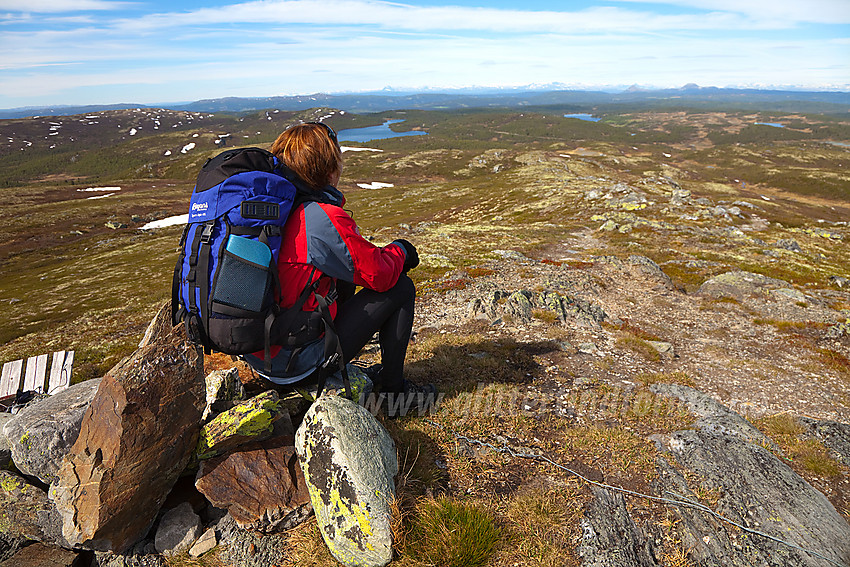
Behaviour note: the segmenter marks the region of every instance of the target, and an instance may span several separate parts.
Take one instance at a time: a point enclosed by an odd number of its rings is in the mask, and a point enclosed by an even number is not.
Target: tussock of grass
[[[486,564],[501,537],[501,532],[490,513],[472,502],[456,500],[448,497],[441,497],[433,500],[424,501],[420,504],[407,537],[408,544],[405,548],[405,553],[433,564],[448,567],[474,567]]]
[[[806,433],[806,428],[791,413],[781,413],[753,421],[773,440],[778,444],[785,454],[785,458],[798,468],[800,472],[807,476],[833,478],[842,474],[844,467],[831,457],[826,447],[817,439],[801,437]]]
[[[628,334],[618,338],[616,342],[618,347],[630,350],[640,355],[650,361],[659,361],[661,357],[660,353],[650,344],[645,340],[630,334]]]

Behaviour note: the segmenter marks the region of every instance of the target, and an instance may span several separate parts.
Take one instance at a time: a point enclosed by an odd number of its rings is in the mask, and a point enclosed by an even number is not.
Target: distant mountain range
[[[652,107],[674,106],[685,107],[720,106],[766,111],[809,112],[847,112],[850,108],[850,92],[744,89],[708,87],[689,84],[680,88],[649,90],[633,86],[621,92],[578,90],[542,90],[490,89],[437,92],[411,92],[381,91],[377,92],[246,98],[232,97],[153,105],[125,104],[74,106],[31,107],[0,110],[0,118],[81,114],[106,110],[141,108],[162,108],[200,112],[242,112],[273,108],[294,111],[317,107],[329,107],[355,113],[368,113],[405,109],[444,110],[478,108],[575,107],[575,110],[588,110],[606,106],[613,107],[631,106]]]

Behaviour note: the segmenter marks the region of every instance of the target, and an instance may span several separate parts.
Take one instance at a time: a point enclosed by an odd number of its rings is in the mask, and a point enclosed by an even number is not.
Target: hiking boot
[[[402,392],[386,392],[381,394],[382,398],[381,407],[386,417],[392,419],[415,414],[423,417],[427,412],[435,409],[439,402],[439,392],[435,385],[431,384],[420,386],[404,379]]]

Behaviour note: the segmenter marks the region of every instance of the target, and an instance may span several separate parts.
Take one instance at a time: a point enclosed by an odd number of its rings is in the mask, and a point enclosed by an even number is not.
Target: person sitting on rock
[[[374,367],[370,373],[376,387],[386,394],[383,406],[388,415],[405,413],[404,408],[421,409],[409,400],[435,400],[436,388],[430,384],[420,387],[403,378],[403,368],[414,317],[415,285],[406,273],[419,264],[417,249],[408,241],[399,239],[383,247],[376,246],[363,237],[351,215],[342,208],[346,198],[337,188],[343,167],[342,154],[335,131],[324,123],[302,123],[286,129],[271,146],[271,153],[296,176],[287,175],[298,190],[294,206],[283,228],[278,268],[281,285],[280,304],[284,309],[293,306],[307,285],[319,281],[316,293],[308,298],[303,307],[304,312],[316,309],[316,295],[324,297],[335,288],[339,298],[329,306],[345,363],[350,362],[377,332],[381,351],[381,364]],[[244,356],[247,362],[273,383],[298,386],[309,384],[326,357],[324,339],[318,339],[298,348],[272,347],[272,373],[264,373],[263,352]],[[359,292],[354,293],[356,286],[363,286]]]

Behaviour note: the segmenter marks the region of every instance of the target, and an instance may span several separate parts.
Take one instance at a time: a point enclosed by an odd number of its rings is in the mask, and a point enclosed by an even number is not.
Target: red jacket
[[[351,216],[338,205],[324,203],[310,202],[294,208],[284,227],[278,266],[282,290],[280,303],[283,308],[292,306],[306,285],[324,275],[331,276],[323,279],[317,292],[324,296],[330,288],[330,278],[342,280],[380,292],[386,291],[395,285],[402,271],[406,255],[402,245],[392,244],[382,247],[376,246],[361,236],[359,230]],[[304,310],[312,310],[316,303],[311,297]],[[330,310],[335,317],[336,307],[333,303]]]
[[[325,296],[331,287],[331,280],[342,280],[380,292],[387,291],[395,285],[402,271],[407,253],[401,245],[393,243],[383,247],[378,247],[362,237],[353,219],[342,207],[344,200],[342,194],[331,187],[327,187],[323,195],[325,202],[310,201],[294,208],[283,228],[282,241],[278,263],[281,286],[280,306],[287,308],[292,306],[308,283],[322,278],[316,293]],[[304,310],[310,311],[316,307],[315,299],[311,296],[305,304]],[[275,358],[282,348],[278,346],[272,346],[271,355]],[[334,302],[330,307],[332,316],[336,316],[337,306]]]

